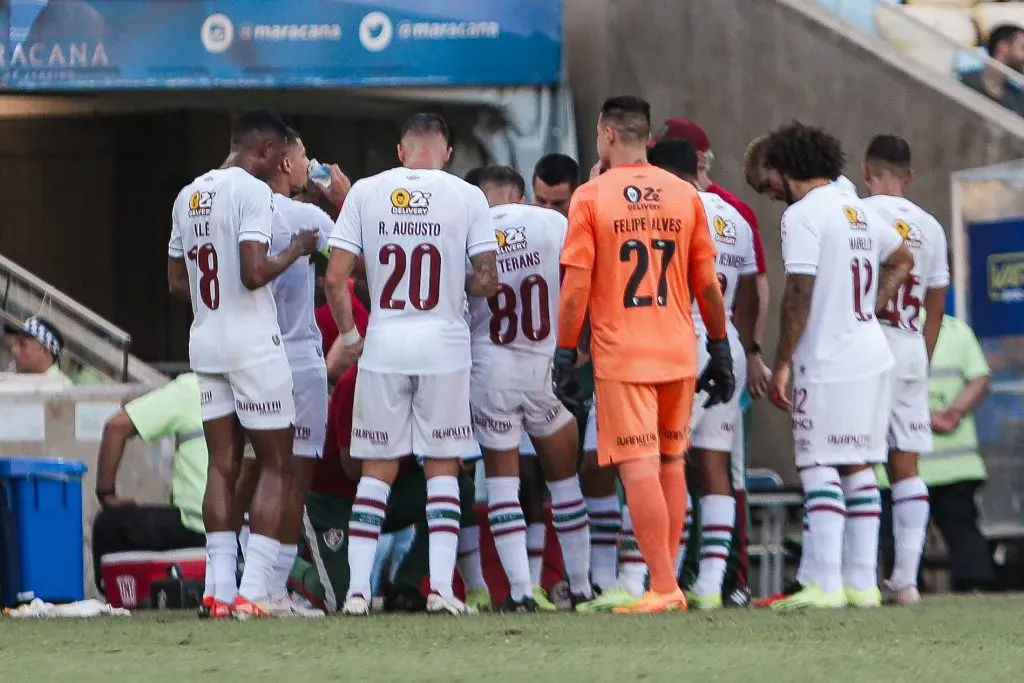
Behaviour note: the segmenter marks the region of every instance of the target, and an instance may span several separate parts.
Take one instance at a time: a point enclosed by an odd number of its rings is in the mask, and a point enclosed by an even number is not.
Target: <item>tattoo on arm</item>
[[[467,277],[466,290],[471,296],[490,297],[497,293],[499,287],[496,263],[496,252],[483,252],[469,258],[474,271]]]
[[[784,291],[780,307],[780,330],[776,361],[776,368],[791,361],[798,343],[805,329],[810,310],[815,279],[814,275],[788,274],[786,278]]]
[[[913,256],[908,247],[904,243],[881,265],[875,308],[876,315],[882,311],[890,301],[896,297],[900,288],[906,280],[914,263]]]

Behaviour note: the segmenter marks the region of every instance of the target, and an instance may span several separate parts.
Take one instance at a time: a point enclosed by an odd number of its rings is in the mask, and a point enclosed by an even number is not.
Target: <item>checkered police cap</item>
[[[28,336],[36,340],[56,358],[58,358],[64,346],[64,337],[49,320],[40,316],[34,316],[26,319],[22,325],[18,326],[8,323],[3,326],[6,332]]]

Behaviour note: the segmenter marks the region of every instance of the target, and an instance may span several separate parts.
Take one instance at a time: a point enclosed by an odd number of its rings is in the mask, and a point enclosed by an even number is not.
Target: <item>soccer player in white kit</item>
[[[510,611],[538,611],[527,553],[526,524],[520,501],[519,478],[519,446],[524,430],[535,444],[551,496],[553,524],[561,545],[573,603],[591,600],[589,520],[576,469],[578,434],[575,419],[553,392],[550,375],[551,358],[555,348],[560,269],[559,260],[567,229],[567,219],[556,211],[522,204],[526,181],[509,166],[492,165],[481,168],[472,177],[488,199],[498,250],[499,292],[490,298],[470,297],[473,368],[470,394],[475,435],[483,450],[491,532],[510,585],[510,597],[499,609]]]
[[[352,615],[369,614],[370,572],[392,485],[402,458],[414,454],[425,459],[431,591],[427,611],[465,615],[469,609],[453,595],[452,583],[458,542],[460,511],[457,477],[462,459],[478,451],[473,437],[469,401],[471,364],[469,327],[464,316],[465,295],[490,297],[497,292],[496,242],[487,201],[479,189],[442,170],[451,155],[447,125],[438,114],[416,114],[404,124],[397,154],[403,166],[354,183],[329,242],[333,250],[324,286],[348,356],[356,358],[363,344],[353,324],[348,278],[358,257],[364,255],[371,296],[371,311],[365,350],[359,362],[350,454],[363,462],[349,529],[350,585],[343,612]]]
[[[904,197],[904,190],[913,177],[910,146],[902,137],[882,134],[874,137],[866,150],[864,166],[865,181],[872,195],[863,200],[901,235],[914,256],[914,267],[896,297],[879,316],[895,360],[893,407],[889,427],[888,475],[891,483],[895,560],[892,575],[886,583],[899,604],[913,604],[920,601],[917,580],[929,519],[928,489],[917,470],[918,457],[933,451],[928,392],[929,365],[945,311],[946,290],[949,284],[949,268],[944,230],[935,218]],[[921,319],[922,308],[926,315]]]
[[[773,609],[869,607],[882,603],[876,577],[881,501],[872,464],[885,462],[887,425],[892,392],[891,371],[894,361],[876,315],[904,284],[914,259],[897,232],[888,228],[864,203],[832,182],[840,173],[845,159],[839,141],[822,130],[794,123],[773,131],[766,144],[765,163],[778,173],[782,192],[790,205],[781,219],[782,252],[787,274],[781,309],[780,335],[771,386],[771,401],[792,414],[796,460],[806,497],[807,518],[813,540],[814,579],[794,595],[773,605]]]
[[[741,392],[735,392],[731,401],[704,409],[705,396],[698,396],[694,402],[692,419],[690,460],[699,469],[701,485],[701,506],[700,557],[698,577],[688,596],[690,608],[713,609],[722,607],[722,586],[736,518],[736,502],[732,491],[734,471],[742,472],[742,451],[734,452],[735,434],[742,420],[740,405]],[[752,349],[757,311],[756,266],[753,232],[750,226],[738,211],[715,194],[701,191],[700,196],[717,253],[715,266],[726,309],[734,371],[739,378],[747,375],[747,350]],[[694,148],[688,141],[671,139],[659,142],[647,153],[650,163],[668,170],[697,187],[698,158]],[[698,339],[698,364],[702,372],[709,359],[703,343],[707,336],[699,309],[694,303],[692,315]],[[752,354],[753,362],[748,383],[759,387],[761,395],[767,388],[769,374],[759,354]],[[676,567],[677,577],[681,570],[691,529],[685,528]]]
[[[326,433],[328,394],[326,368],[322,350],[322,338],[314,317],[314,265],[309,259],[299,259],[272,282],[271,287],[277,307],[277,316],[284,348],[292,373],[295,406],[294,439],[290,489],[287,506],[282,510],[281,547],[269,587],[271,607],[274,613],[310,617],[324,614],[289,598],[286,583],[297,554],[297,545],[301,536],[304,502],[317,460],[321,457]],[[274,192],[273,251],[276,255],[286,248],[293,235],[312,230],[317,234],[317,250],[325,248],[334,226],[334,220],[315,205],[290,199],[291,195],[307,185],[308,160],[303,142],[296,131],[290,130],[285,158],[268,184]],[[329,191],[331,202],[339,206],[345,199],[345,183],[331,184]]]
[[[268,284],[299,258],[313,253],[317,241],[312,233],[295,234],[286,250],[271,257],[273,196],[265,181],[273,175],[285,154],[287,129],[278,115],[262,109],[240,115],[232,133],[230,166],[201,174],[180,192],[173,207],[168,266],[169,288],[174,295],[191,300],[194,315],[189,344],[190,366],[197,373],[210,465],[203,511],[215,594],[210,614],[214,618],[269,616],[264,606],[270,574],[279,554],[280,512],[287,502],[294,408],[291,371],[282,343],[275,302]],[[249,543],[249,557],[236,594],[235,486],[242,457],[243,428],[262,467],[250,511],[252,533]]]

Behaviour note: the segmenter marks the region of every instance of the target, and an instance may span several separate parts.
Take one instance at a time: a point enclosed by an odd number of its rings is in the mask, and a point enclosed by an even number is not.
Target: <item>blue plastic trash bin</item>
[[[82,512],[82,477],[88,469],[83,462],[58,459],[10,458],[0,460],[0,551],[3,557],[0,563],[0,598],[5,606],[13,606],[36,597],[53,604],[77,601],[84,599]]]

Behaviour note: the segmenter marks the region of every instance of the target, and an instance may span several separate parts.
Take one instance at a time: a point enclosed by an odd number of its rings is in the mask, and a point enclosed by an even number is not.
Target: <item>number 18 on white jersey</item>
[[[559,259],[567,230],[567,220],[555,210],[521,204],[509,204],[492,207],[493,230],[498,244],[499,293],[488,299],[475,297],[470,300],[470,311],[474,373],[485,372],[490,388],[536,390],[547,382],[547,373],[556,343],[556,327],[560,277]]]
[[[253,366],[279,354],[281,342],[275,302],[269,285],[251,291],[242,284],[239,247],[241,242],[254,241],[270,246],[272,233],[273,205],[271,188],[241,168],[233,167],[210,171],[197,178],[180,192],[174,204],[168,253],[171,258],[184,258],[188,273],[194,318],[190,334],[190,363],[193,370],[204,373],[225,373]]]
[[[360,367],[377,372],[411,375],[440,374],[466,369],[471,366],[469,329],[464,316],[464,299],[467,257],[497,250],[488,204],[481,190],[444,171],[396,168],[359,181],[352,186],[330,240],[330,245],[364,257],[371,298],[371,313]]]

